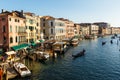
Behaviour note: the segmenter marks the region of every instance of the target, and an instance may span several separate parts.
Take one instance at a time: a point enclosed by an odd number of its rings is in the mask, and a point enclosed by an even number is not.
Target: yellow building
[[[26,38],[28,43],[32,42],[36,42],[37,38],[39,41],[40,37],[40,21],[39,16],[35,16],[35,14],[33,13],[26,12],[28,13],[24,13],[24,15],[26,18],[26,22],[25,23],[26,27],[27,37]]]

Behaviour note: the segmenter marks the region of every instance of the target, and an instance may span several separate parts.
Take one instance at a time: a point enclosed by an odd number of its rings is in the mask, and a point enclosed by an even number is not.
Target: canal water
[[[13,80],[120,80],[120,50],[119,52],[120,46],[120,41],[118,45],[117,43],[117,39],[115,39],[113,40],[113,44],[110,43],[111,38],[112,37],[108,36],[107,37],[95,39],[96,40],[86,40],[80,41],[80,43],[79,45],[75,47],[71,47],[64,55],[61,55],[54,59],[50,59],[45,62],[27,62],[28,65],[29,63],[29,68],[33,69],[32,70],[32,76],[24,78],[17,78]],[[79,57],[75,59],[72,58],[72,54],[75,54],[83,50],[83,47],[86,50],[85,55],[81,57]],[[106,44],[104,45],[102,45],[102,41],[106,41]]]

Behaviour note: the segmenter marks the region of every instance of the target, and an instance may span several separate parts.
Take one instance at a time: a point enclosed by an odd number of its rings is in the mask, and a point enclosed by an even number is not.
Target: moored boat
[[[77,46],[79,44],[79,40],[77,39],[73,39],[71,43],[73,47],[74,46]]]
[[[53,51],[56,52],[65,53],[67,51],[68,47],[66,43],[67,42],[57,42],[53,44]]]
[[[41,51],[36,51],[34,53],[37,55],[37,59],[42,60],[46,60],[50,57],[49,54],[49,53]]]
[[[31,75],[31,71],[27,68],[28,67],[23,64],[23,63],[17,62],[13,64],[13,65],[15,69],[20,75],[21,77],[30,76]]]

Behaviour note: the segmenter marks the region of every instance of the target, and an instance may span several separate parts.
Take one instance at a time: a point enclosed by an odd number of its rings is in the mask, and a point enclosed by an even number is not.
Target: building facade
[[[0,27],[1,29],[0,28],[1,32],[0,30],[1,34],[0,38],[1,37],[0,43],[2,46],[0,47],[6,51],[8,50],[13,46],[15,46],[19,44],[26,43],[26,36],[25,32],[26,34],[25,29],[25,17],[23,15],[23,11],[19,12],[20,11],[13,11],[11,12],[2,10],[1,14],[0,15]]]
[[[44,39],[47,40],[53,39],[57,40],[61,40],[61,39],[65,38],[66,29],[65,31],[66,27],[65,26],[65,22],[59,19],[49,16],[43,16],[41,19],[41,33],[42,31],[44,35]]]
[[[36,42],[36,40],[40,38],[38,35],[38,34],[40,30],[39,31],[40,27],[39,22],[39,17],[35,16],[35,14],[33,13],[26,12],[25,14],[24,12],[25,19],[26,17],[26,22],[25,23],[27,35],[26,40],[27,38],[27,43]],[[37,22],[37,20],[38,20],[38,21]],[[36,33],[36,31],[37,31],[37,32]]]
[[[91,23],[81,23],[80,25],[83,37],[84,36],[89,36],[90,34],[90,29]]]
[[[99,31],[99,26],[92,24],[91,23],[90,27],[89,31],[90,30],[89,32],[91,33],[88,34],[93,35],[97,36]]]
[[[108,34],[107,33],[107,28],[111,27],[110,26],[110,24],[105,22],[96,22],[92,24],[99,26],[99,34],[104,35]]]

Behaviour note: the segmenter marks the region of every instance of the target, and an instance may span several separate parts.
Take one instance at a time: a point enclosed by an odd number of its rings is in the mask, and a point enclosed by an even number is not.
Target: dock
[[[13,68],[9,68],[6,70],[6,74],[7,78],[6,76],[7,79],[5,80],[12,79],[18,76],[18,74]]]
[[[7,63],[2,63],[0,64],[2,68],[3,72],[3,76],[4,74],[3,79],[4,80],[4,79],[7,80],[12,79],[18,76],[18,74],[13,67],[14,66],[10,64],[6,62]]]

